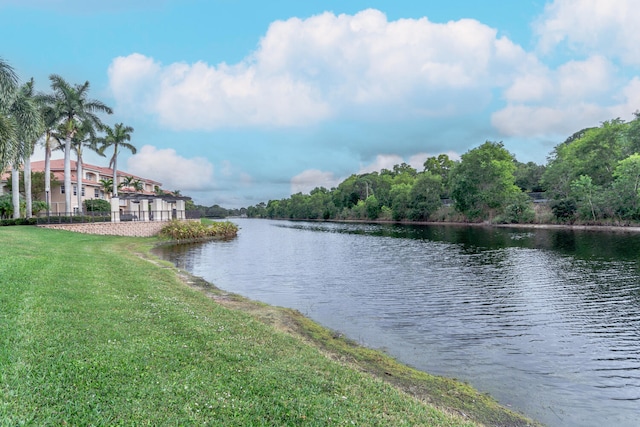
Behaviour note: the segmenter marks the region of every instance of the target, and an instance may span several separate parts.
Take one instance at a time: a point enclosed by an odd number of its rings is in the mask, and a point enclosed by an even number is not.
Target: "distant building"
[[[154,213],[157,220],[173,217],[184,218],[184,204],[188,197],[175,196],[168,192],[158,192],[162,184],[154,180],[138,176],[118,170],[118,184],[123,184],[129,180],[138,181],[139,191],[132,186],[118,188],[119,210],[123,219],[145,220],[154,219]],[[111,201],[111,193],[106,190],[102,181],[113,180],[113,169],[83,163],[82,187],[78,190],[76,162],[71,160],[71,170],[72,194],[71,198],[73,213],[78,213],[78,205],[77,192],[81,190],[81,197],[83,202],[90,199],[99,199]],[[52,180],[49,201],[51,214],[65,214],[65,194],[67,190],[64,186],[64,159],[50,160],[50,169],[55,180]],[[10,169],[0,178],[0,195],[8,193],[7,181],[11,175]],[[31,165],[32,172],[44,172],[44,161],[33,161]],[[43,193],[39,194],[33,193],[33,199],[47,201],[47,195]],[[175,211],[177,207],[181,208],[179,213]]]

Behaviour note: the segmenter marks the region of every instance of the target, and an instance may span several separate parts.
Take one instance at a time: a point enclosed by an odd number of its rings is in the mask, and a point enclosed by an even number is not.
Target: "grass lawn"
[[[246,426],[320,425],[449,426],[476,425],[467,418],[438,410],[369,373],[354,365],[358,356],[348,356],[355,361],[347,364],[326,355],[331,350],[316,325],[308,327],[308,339],[301,339],[266,324],[250,311],[226,307],[197,288],[186,286],[173,267],[136,255],[146,254],[157,240],[89,235],[24,226],[0,228],[0,425],[191,425]],[[318,338],[318,345],[308,343]]]

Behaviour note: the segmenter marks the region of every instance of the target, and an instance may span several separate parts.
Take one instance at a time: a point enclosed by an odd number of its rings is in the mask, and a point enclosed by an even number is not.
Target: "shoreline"
[[[401,363],[382,351],[365,347],[345,337],[341,333],[331,330],[308,318],[297,310],[270,305],[222,290],[211,283],[180,268],[156,255],[152,249],[145,254],[138,253],[138,255],[152,262],[159,260],[170,264],[174,270],[177,278],[185,285],[203,293],[214,302],[227,308],[244,312],[261,322],[319,349],[326,357],[339,363],[370,375],[379,380],[392,385],[411,397],[447,413],[453,413],[483,425],[500,425],[516,427],[535,426],[543,425],[499,403],[490,395],[482,393],[466,383],[454,378],[436,376]]]
[[[487,222],[476,223],[466,222],[436,221],[404,221],[382,220],[346,219],[333,219],[329,220],[319,219],[254,218],[253,218],[247,219],[264,219],[281,221],[304,222],[335,223],[351,223],[393,225],[424,225],[435,226],[439,225],[446,226],[474,227],[495,228],[547,229],[585,231],[607,232],[630,233],[640,233],[640,225],[610,225],[566,224],[549,224],[537,223],[523,224],[519,223],[509,224],[494,224]]]

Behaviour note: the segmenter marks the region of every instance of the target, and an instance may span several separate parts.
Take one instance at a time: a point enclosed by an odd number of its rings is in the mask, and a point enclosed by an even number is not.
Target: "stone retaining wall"
[[[62,224],[47,224],[39,225],[39,227],[54,229],[58,229],[88,234],[125,236],[140,237],[149,237],[158,234],[162,227],[167,224],[167,221],[154,221],[150,222],[138,221],[133,221],[129,222],[124,222],[114,223],[110,222],[94,223]]]

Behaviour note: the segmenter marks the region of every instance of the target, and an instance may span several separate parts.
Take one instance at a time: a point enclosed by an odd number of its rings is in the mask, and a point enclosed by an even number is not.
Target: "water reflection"
[[[243,220],[238,240],[164,249],[164,255],[186,269],[206,278],[221,288],[270,303],[296,308],[314,319],[372,347],[381,348],[408,364],[433,373],[461,378],[523,412],[550,425],[636,426],[640,391],[640,277],[638,259],[640,236],[623,233],[601,233],[565,230],[528,230],[479,227],[296,223]]]

